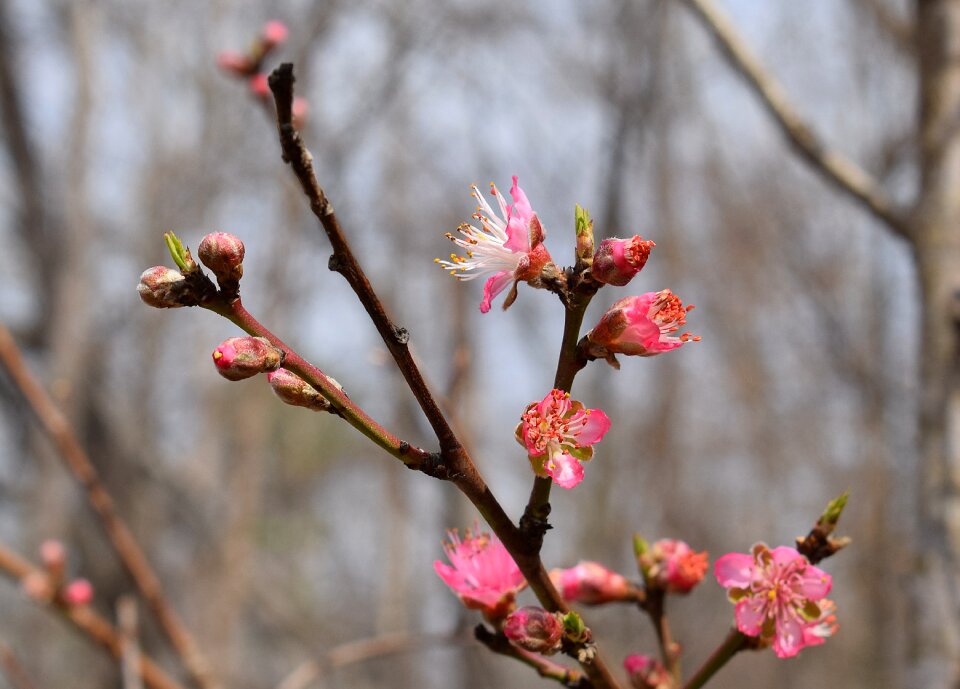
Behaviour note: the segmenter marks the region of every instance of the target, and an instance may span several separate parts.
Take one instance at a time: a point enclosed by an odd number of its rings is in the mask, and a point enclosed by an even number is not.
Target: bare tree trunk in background
[[[960,63],[956,57],[960,40],[960,0],[920,0],[916,3],[920,90],[919,134],[922,187],[915,211],[913,231],[922,299],[920,408],[919,433],[921,459],[918,486],[919,552],[913,579],[915,628],[910,636],[912,662],[908,685],[930,687],[956,687],[960,681],[960,613],[958,607],[960,529],[960,463],[956,454],[960,446],[960,373],[957,369],[958,345],[957,308],[960,279],[960,137]]]

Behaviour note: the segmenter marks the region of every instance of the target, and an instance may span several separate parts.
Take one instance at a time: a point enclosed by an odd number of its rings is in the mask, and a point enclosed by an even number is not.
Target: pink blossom
[[[626,285],[644,266],[655,243],[637,235],[627,240],[615,238],[605,239],[600,243],[593,258],[591,273],[595,280],[602,283],[618,286]]]
[[[751,553],[728,553],[715,562],[714,573],[719,583],[728,589],[728,598],[736,604],[735,615],[738,630],[746,635],[772,642],[777,657],[786,658],[796,655],[804,646],[822,643],[822,628],[815,625],[829,622],[823,619],[824,610],[818,603],[829,593],[832,583],[830,575],[813,565],[794,548],[783,546],[770,550],[762,543],[754,546]]]
[[[574,567],[567,569],[555,569],[550,572],[550,578],[566,601],[593,605],[622,600],[629,596],[632,587],[626,578],[596,562],[582,561]]]
[[[590,460],[593,454],[592,445],[600,441],[612,424],[606,414],[601,409],[586,409],[581,402],[570,400],[570,394],[555,388],[541,401],[531,403],[523,413],[521,422],[516,429],[516,439],[527,448],[529,458],[535,474],[543,477],[550,476],[559,486],[569,489],[582,482],[584,472],[582,462]]]
[[[516,594],[526,586],[526,581],[513,559],[502,543],[492,534],[479,531],[475,524],[473,531],[468,530],[463,541],[456,530],[448,531],[449,542],[444,544],[444,550],[451,566],[439,560],[434,562],[434,571],[456,593],[467,608],[482,610],[489,620],[502,619],[513,609]]]
[[[661,539],[652,545],[648,557],[653,561],[647,575],[654,579],[662,589],[672,593],[686,594],[702,581],[708,568],[709,559],[706,551],[696,552],[685,542],[675,539]]]
[[[631,686],[637,689],[667,689],[672,686],[670,675],[659,661],[648,656],[639,654],[631,654],[624,659],[624,667],[630,680]]]
[[[465,256],[451,254],[449,260],[436,259],[437,263],[460,280],[468,281],[492,273],[484,285],[484,295],[480,307],[482,313],[490,311],[492,299],[512,284],[512,289],[504,304],[505,309],[515,300],[517,282],[524,282],[539,287],[541,278],[548,274],[560,275],[543,243],[545,233],[537,216],[514,175],[510,193],[515,203],[508,205],[493,183],[490,192],[497,200],[500,211],[499,217],[474,184],[472,194],[479,204],[473,218],[480,221],[481,229],[466,222],[458,228],[461,238],[448,233],[447,237],[464,251]]]
[[[534,606],[525,606],[511,613],[507,617],[503,626],[503,633],[513,644],[528,651],[548,655],[555,653],[560,650],[564,627],[559,615],[555,613],[551,613],[542,608]]]
[[[685,333],[678,336],[674,334],[685,324],[687,313],[693,309],[692,305],[684,306],[681,300],[668,289],[657,292],[651,292],[638,296],[630,296],[616,302],[601,318],[599,322],[587,335],[592,353],[596,356],[605,357],[619,352],[628,355],[651,356],[678,348],[688,341],[699,341],[700,337]]]

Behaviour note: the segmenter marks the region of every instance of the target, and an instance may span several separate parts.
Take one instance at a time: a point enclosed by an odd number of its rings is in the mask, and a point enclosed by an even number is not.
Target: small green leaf
[[[832,526],[836,525],[849,499],[849,489],[829,503],[819,520],[820,524],[828,524]]]
[[[633,534],[633,548],[635,557],[639,558],[649,552],[649,543],[638,533]]]
[[[187,269],[186,257],[185,256],[186,252],[185,248],[180,239],[171,231],[164,234],[165,243],[173,260],[182,271]]]

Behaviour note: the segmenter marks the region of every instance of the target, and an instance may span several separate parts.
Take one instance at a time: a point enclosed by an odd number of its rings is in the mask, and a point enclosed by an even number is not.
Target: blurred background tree
[[[631,534],[680,537],[715,556],[760,541],[789,544],[843,487],[854,492],[843,526],[856,545],[826,565],[833,572],[842,630],[829,644],[786,663],[768,654],[735,659],[716,686],[953,686],[960,671],[957,492],[954,298],[958,285],[958,70],[948,49],[960,36],[960,8],[948,0],[881,0],[723,3],[738,30],[822,141],[868,170],[893,209],[886,218],[809,166],[683,2],[666,0],[529,3],[358,0],[193,3],[1,0],[0,83],[3,135],[0,163],[0,314],[73,424],[226,687],[418,686],[473,689],[539,681],[466,640],[471,620],[431,571],[445,527],[472,523],[475,515],[450,487],[401,470],[339,422],[280,405],[258,381],[224,384],[206,357],[233,326],[190,309],[167,313],[143,308],[132,289],[142,268],[164,261],[161,232],[173,228],[192,246],[209,230],[231,231],[247,243],[244,301],[294,346],[337,378],[375,417],[424,444],[430,433],[345,283],[326,269],[327,247],[279,155],[274,125],[248,94],[214,66],[219,49],[242,49],[266,19],[285,20],[292,34],[277,57],[297,63],[299,92],[311,105],[305,133],[323,182],[369,273],[474,447],[487,479],[517,518],[530,485],[526,458],[511,436],[520,411],[550,385],[562,320],[556,300],[545,292],[523,291],[510,313],[478,314],[479,286],[457,285],[429,262],[450,250],[442,236],[473,212],[467,185],[519,177],[548,231],[548,246],[559,263],[572,261],[574,202],[591,209],[600,236],[642,234],[658,247],[632,292],[670,287],[697,306],[690,325],[705,341],[652,360],[626,360],[620,373],[595,363],[578,379],[577,396],[615,420],[581,488],[557,492],[544,554],[548,566],[570,566],[583,557],[632,573]],[[62,538],[98,591],[97,607],[111,618],[117,597],[132,590],[84,502],[5,376],[0,376],[0,540],[30,555],[44,538]],[[6,584],[0,587],[0,636],[42,686],[101,687],[119,682],[113,664]],[[689,667],[713,649],[733,619],[720,587],[710,582],[676,607],[673,621]],[[630,612],[592,610],[589,620],[611,659],[653,648],[654,637]],[[143,645],[166,662],[156,631],[145,618]],[[593,322],[617,294],[601,293],[586,319]]]

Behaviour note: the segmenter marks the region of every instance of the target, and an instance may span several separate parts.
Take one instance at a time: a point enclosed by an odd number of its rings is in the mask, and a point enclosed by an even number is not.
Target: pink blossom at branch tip
[[[235,381],[246,379],[261,373],[273,371],[281,366],[284,356],[283,351],[273,346],[267,339],[260,337],[233,337],[225,340],[213,351],[212,358],[219,373],[228,380]]]
[[[593,561],[582,561],[572,568],[552,570],[548,575],[566,602],[576,602],[589,605],[595,605],[622,600],[630,595],[631,585],[625,577]]]
[[[289,32],[287,26],[282,22],[278,20],[271,20],[264,24],[261,33],[261,38],[264,44],[264,49],[269,50],[286,41]]]
[[[676,539],[662,539],[655,542],[648,553],[642,556],[645,560],[647,577],[655,582],[662,590],[677,594],[686,594],[702,581],[709,567],[709,559],[706,551],[696,552],[686,542]]]
[[[631,686],[635,689],[670,689],[672,682],[669,674],[659,660],[640,654],[631,654],[626,657],[623,664],[629,678]]]
[[[490,621],[502,619],[514,609],[516,594],[526,586],[526,581],[513,559],[502,543],[492,534],[480,531],[475,523],[473,530],[467,530],[465,537],[462,541],[456,529],[448,531],[448,541],[443,545],[450,566],[437,559],[434,563],[434,571],[460,599],[467,608],[481,610]]]
[[[602,240],[594,255],[591,272],[594,279],[599,282],[616,286],[626,285],[645,265],[649,257],[651,249],[656,245],[653,241],[643,240],[641,236],[636,235],[629,239],[610,238]]]
[[[560,650],[564,629],[562,621],[558,614],[549,612],[542,608],[535,606],[525,606],[511,613],[507,617],[503,626],[503,633],[513,644],[525,650],[550,656]]]
[[[536,475],[543,477],[549,476],[560,486],[567,489],[573,488],[583,480],[584,470],[582,463],[591,459],[593,454],[593,445],[600,441],[612,424],[606,414],[601,409],[586,409],[582,403],[571,399],[569,393],[554,388],[542,401],[531,403],[524,411],[515,432],[518,442],[526,447],[531,465]]]
[[[446,236],[464,252],[464,256],[451,254],[449,260],[439,258],[434,261],[459,280],[468,281],[493,273],[485,282],[480,309],[484,314],[490,310],[492,300],[510,285],[512,290],[504,302],[504,310],[511,305],[516,295],[516,287],[519,282],[526,282],[535,287],[542,287],[542,278],[560,275],[543,243],[545,232],[525,193],[514,176],[510,192],[514,203],[508,204],[492,182],[491,194],[496,199],[500,213],[496,213],[476,186],[472,186],[472,194],[479,204],[473,218],[479,221],[480,228],[465,222],[457,230],[463,237],[456,237],[450,232]]]
[[[781,546],[771,550],[761,543],[754,546],[751,553],[728,553],[715,562],[714,572],[718,582],[728,590],[728,597],[735,605],[735,618],[739,631],[748,636],[759,637],[764,641],[771,641],[776,655],[781,658],[793,657],[805,646],[820,643],[824,637],[817,634],[825,628],[817,626],[823,624],[830,626],[832,622],[824,620],[824,610],[819,603],[830,593],[832,582],[830,575],[812,564],[794,548]]]
[[[639,296],[629,296],[618,301],[603,315],[598,323],[587,335],[591,350],[594,355],[602,357],[618,353],[641,356],[652,356],[678,348],[688,341],[700,341],[700,337],[687,333],[679,335],[674,334],[686,323],[686,314],[693,309],[693,305],[684,306],[681,300],[668,289],[657,292],[649,292]]]
[[[92,602],[94,595],[94,589],[91,583],[85,579],[75,579],[65,586],[61,594],[64,602],[69,606],[76,607],[88,605]]]
[[[164,266],[156,266],[146,270],[141,274],[137,289],[140,299],[149,306],[156,308],[178,308],[184,306],[179,300],[187,283],[181,272]]]

